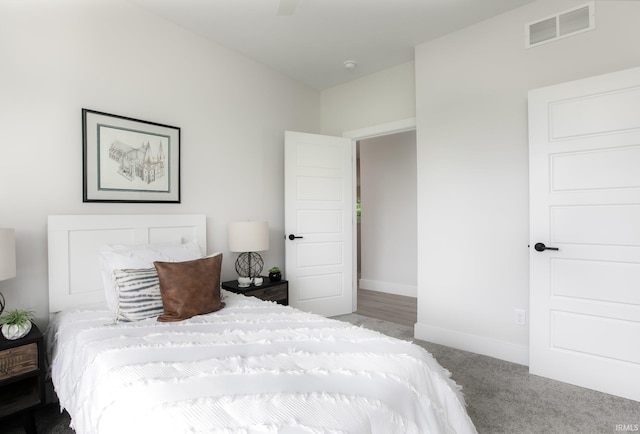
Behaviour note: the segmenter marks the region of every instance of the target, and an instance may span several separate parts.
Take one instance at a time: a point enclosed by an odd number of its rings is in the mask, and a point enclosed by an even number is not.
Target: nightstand
[[[44,346],[43,335],[34,323],[31,330],[25,337],[15,340],[7,340],[0,334],[0,419],[6,416],[22,413],[25,432],[30,433],[36,433],[32,410],[45,403],[45,379]]]
[[[260,286],[256,286],[252,284],[248,287],[244,288],[239,287],[237,280],[222,282],[222,288],[231,292],[259,298],[263,300],[274,301],[283,305],[288,305],[288,281],[282,280],[275,282],[271,282],[267,277],[263,277],[263,284]]]

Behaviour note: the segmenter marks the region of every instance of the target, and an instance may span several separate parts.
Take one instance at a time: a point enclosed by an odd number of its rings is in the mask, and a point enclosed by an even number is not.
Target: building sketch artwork
[[[90,110],[82,108],[83,118],[83,202],[180,203],[180,128]]]
[[[116,139],[111,145],[109,149],[109,157],[119,164],[118,173],[130,181],[133,181],[135,177],[142,179],[145,183],[149,184],[162,177],[165,176],[165,166],[166,158],[162,147],[162,143],[159,144],[158,152],[154,156],[149,142],[144,143],[138,148],[134,148]]]

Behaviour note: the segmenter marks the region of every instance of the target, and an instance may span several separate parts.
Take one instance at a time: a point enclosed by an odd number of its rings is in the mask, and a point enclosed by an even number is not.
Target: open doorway
[[[358,140],[356,144],[356,194],[358,203],[357,234],[357,313],[402,324],[413,326],[417,320],[417,197],[416,130],[402,132]]]

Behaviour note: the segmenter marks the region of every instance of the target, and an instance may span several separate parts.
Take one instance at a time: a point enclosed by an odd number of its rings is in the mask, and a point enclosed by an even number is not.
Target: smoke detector
[[[344,68],[349,71],[351,71],[355,69],[357,65],[357,62],[353,60],[348,60],[344,62]]]

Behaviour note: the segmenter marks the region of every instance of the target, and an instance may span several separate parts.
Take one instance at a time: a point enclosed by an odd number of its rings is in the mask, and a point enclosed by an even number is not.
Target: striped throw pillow
[[[116,304],[114,314],[115,323],[131,322],[159,316],[163,313],[163,305],[160,290],[158,275],[155,268],[148,269],[123,269],[114,270],[113,274],[116,293]]]

